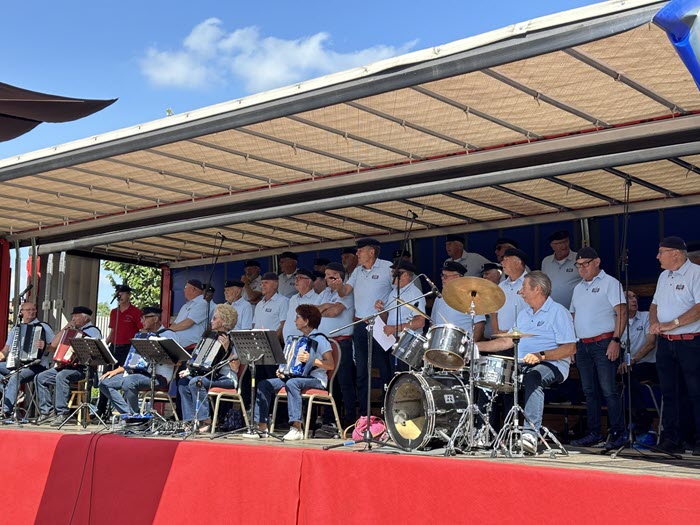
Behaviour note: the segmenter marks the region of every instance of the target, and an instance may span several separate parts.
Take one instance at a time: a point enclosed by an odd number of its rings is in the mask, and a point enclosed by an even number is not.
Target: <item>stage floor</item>
[[[466,454],[459,454],[450,458],[444,458],[442,449],[409,452],[373,446],[373,454],[442,458],[448,461],[468,461],[477,459],[502,464],[512,464],[585,470],[621,474],[666,476],[670,477],[700,479],[700,456],[693,456],[689,452],[681,455],[683,459],[676,459],[646,450],[625,449],[615,458],[605,453],[603,447],[593,448],[573,447],[566,445],[569,456],[558,454],[553,459],[547,454],[540,453],[536,456],[515,457],[511,458],[501,456],[494,458],[490,458],[490,451],[480,451],[474,455]],[[338,439],[312,439],[289,442],[282,442],[273,438],[267,438],[252,440],[238,436],[218,437],[213,440],[207,434],[187,438],[186,441],[194,443],[211,443],[232,444],[257,447],[262,446],[280,447],[284,449],[298,449],[321,450],[327,445],[335,445],[345,441]],[[104,434],[110,432],[96,425],[90,425],[85,429],[75,425],[66,426],[60,432],[54,428],[29,424],[21,427],[14,425],[3,425],[0,429],[64,434]],[[126,436],[130,439],[162,440],[169,442],[184,441],[181,436],[147,436],[139,434]],[[334,449],[343,452],[358,452],[365,448],[363,444],[356,444]],[[287,430],[283,430],[275,433],[281,437]]]

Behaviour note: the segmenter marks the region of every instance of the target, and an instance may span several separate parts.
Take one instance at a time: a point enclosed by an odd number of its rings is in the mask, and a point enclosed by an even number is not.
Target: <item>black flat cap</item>
[[[251,267],[256,267],[260,268],[261,267],[260,262],[254,259],[250,260],[246,260],[244,264],[244,268]]]
[[[577,259],[595,259],[600,257],[597,252],[594,248],[590,247],[583,247],[578,251],[577,255]]]
[[[404,270],[409,272],[416,273],[417,271],[416,266],[409,261],[405,260],[400,260],[395,262],[391,266],[392,269],[399,270]]]
[[[517,248],[507,248],[504,253],[504,257],[508,257],[513,256],[517,257],[521,260],[524,265],[528,265],[529,258],[527,254],[523,251]]]
[[[446,237],[446,242],[459,242],[463,244],[464,244],[464,235],[460,234],[448,234]]]
[[[566,230],[562,230],[551,233],[547,238],[550,243],[554,241],[568,239],[570,238],[569,232]]]
[[[245,286],[243,282],[239,280],[226,280],[224,284],[224,288],[233,287],[237,287],[244,288],[244,285]]]
[[[156,307],[145,307],[142,309],[142,313],[145,317],[145,315],[154,314],[161,315],[162,313],[162,308]]]
[[[313,272],[307,269],[303,268],[299,268],[296,272],[297,275],[301,275],[307,277],[312,280],[316,279],[315,278]]]
[[[662,247],[679,250],[687,250],[687,246],[685,242],[681,237],[675,236],[670,236],[665,238],[660,242],[659,246]]]
[[[75,307],[74,307],[71,313],[71,315],[80,314],[84,314],[90,316],[94,313],[93,312],[90,308],[83,306],[77,306]]]
[[[338,272],[345,273],[345,269],[341,263],[336,262],[332,262],[327,265],[326,266],[326,270],[330,270]]]
[[[346,247],[342,248],[341,252],[341,256],[343,254],[351,254],[355,255],[357,250],[358,249],[354,246],[350,246],[352,247]]]
[[[262,275],[261,281],[270,280],[278,281],[279,279],[278,275],[276,273],[272,272],[267,272]]]
[[[482,267],[482,273],[491,270],[495,270],[502,271],[502,267],[500,264],[494,263],[485,263]]]
[[[365,237],[367,238],[362,238],[357,240],[356,243],[356,248],[362,248],[368,246],[380,246],[380,242],[377,240],[373,238]]]
[[[455,261],[447,260],[443,265],[443,269],[450,271],[456,272],[463,276],[467,272],[467,268],[465,268],[462,264]]]
[[[287,258],[292,259],[296,261],[298,260],[298,256],[295,252],[286,251],[279,254],[278,258],[281,259]]]
[[[187,284],[189,284],[194,287],[200,290],[204,290],[204,286],[200,280],[196,279],[191,279],[187,281]]]
[[[129,286],[125,284],[121,284],[116,287],[116,293],[122,293],[120,292],[130,293],[133,291],[132,290]]]

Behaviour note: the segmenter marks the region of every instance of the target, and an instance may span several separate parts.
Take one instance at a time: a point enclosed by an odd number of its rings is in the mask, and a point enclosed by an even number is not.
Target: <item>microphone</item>
[[[218,231],[217,234],[218,235],[224,240],[228,241],[229,240],[222,232]]]
[[[29,284],[19,295],[20,299],[21,298],[27,293],[31,290],[32,290],[34,286],[33,284]]]
[[[408,208],[408,212],[412,215],[413,220],[417,219],[418,217],[418,215],[413,211],[409,209]]]
[[[115,300],[119,298],[119,294],[122,292],[116,292],[114,296],[110,302],[111,305]]]
[[[436,297],[441,298],[442,298],[442,294],[440,293],[438,288],[431,280],[427,275],[423,274],[421,274],[425,279],[427,283],[431,286],[432,290]]]

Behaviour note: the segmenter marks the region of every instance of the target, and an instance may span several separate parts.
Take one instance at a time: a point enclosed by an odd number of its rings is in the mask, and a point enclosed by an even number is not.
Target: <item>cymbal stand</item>
[[[450,456],[455,455],[456,449],[455,444],[459,436],[464,440],[465,434],[467,439],[466,448],[466,452],[471,452],[479,446],[477,440],[475,424],[475,415],[481,418],[483,426],[488,432],[489,437],[496,437],[495,429],[491,426],[487,415],[483,414],[476,403],[475,396],[475,366],[477,358],[477,349],[472,336],[467,345],[467,354],[469,357],[469,386],[467,394],[468,398],[468,407],[462,414],[457,426],[453,432],[445,448],[444,456]],[[470,315],[472,323],[472,335],[473,333],[474,321],[476,313],[475,310],[476,305],[474,299],[477,293],[473,291],[471,293]]]
[[[525,427],[521,425],[519,416],[522,415],[529,428],[552,458],[558,451],[564,455],[569,456],[568,452],[551,432],[545,427],[541,425],[539,431],[535,431],[535,426],[526,416],[524,410],[520,407],[518,398],[520,385],[519,370],[519,357],[518,348],[521,337],[513,337],[514,347],[514,356],[513,379],[514,390],[513,397],[514,403],[507,415],[502,428],[497,435],[490,457],[496,457],[500,451],[507,457],[524,457],[524,453],[521,442]],[[554,442],[558,449],[551,448],[544,437]],[[517,332],[517,326],[512,329]]]

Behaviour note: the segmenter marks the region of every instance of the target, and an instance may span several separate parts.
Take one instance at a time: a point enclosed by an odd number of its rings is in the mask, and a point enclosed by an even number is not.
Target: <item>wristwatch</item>
[[[617,342],[615,343],[621,344],[621,339],[618,337],[612,337],[612,341]]]
[[[676,317],[673,321],[673,324],[676,326],[680,326],[680,320],[677,318]]]
[[[545,353],[546,352],[542,351],[538,353],[540,354],[539,355],[542,361],[546,360]]]

